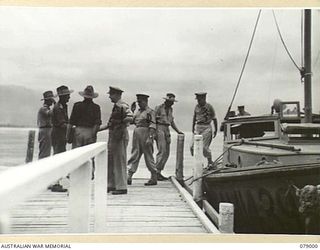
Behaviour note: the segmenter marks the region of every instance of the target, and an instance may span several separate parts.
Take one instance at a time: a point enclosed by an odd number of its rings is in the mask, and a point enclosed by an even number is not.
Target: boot
[[[133,173],[130,171],[128,171],[127,182],[128,185],[132,185],[132,179]]]
[[[144,183],[145,186],[157,185],[157,181],[155,180],[149,179],[148,182]]]
[[[217,167],[214,163],[211,158],[208,158],[208,162],[207,169],[209,170],[213,170],[217,169]]]
[[[159,181],[163,181],[168,180],[168,178],[162,175],[161,172],[158,172],[157,175],[157,180]]]
[[[127,194],[127,189],[122,189],[124,190],[115,190],[111,192],[113,196],[114,195],[118,195]]]
[[[63,186],[59,184],[54,184],[51,189],[52,192],[67,192],[68,190],[63,188]]]
[[[144,183],[145,186],[157,185],[157,173],[155,173],[157,172],[153,173],[152,172],[151,177],[148,181],[149,182]]]

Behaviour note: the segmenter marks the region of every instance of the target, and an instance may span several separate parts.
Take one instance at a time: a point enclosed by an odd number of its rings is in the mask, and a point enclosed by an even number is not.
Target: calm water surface
[[[0,128],[0,166],[6,166],[11,167],[19,165],[24,164],[27,150],[28,133],[31,128]],[[185,176],[191,175],[192,171],[192,167],[193,159],[190,153],[190,147],[192,139],[192,135],[190,132],[186,132],[185,144],[184,151],[184,172]],[[175,132],[171,132],[172,136],[171,151],[170,156],[164,171],[163,170],[164,175],[170,176],[175,174],[176,144],[177,139],[177,135]],[[222,151],[222,142],[223,138],[221,133],[218,133],[217,137],[213,141],[211,145],[212,154],[214,159],[220,155]],[[144,162],[144,158],[142,156],[140,163],[137,173],[136,172],[135,177],[145,177],[149,175],[149,173],[146,167]],[[102,132],[98,133],[98,141],[107,141],[107,130]],[[38,159],[38,153],[37,130],[36,131],[35,145],[34,156],[34,161]],[[130,157],[131,147],[132,130],[130,130],[130,139],[128,147],[128,157]],[[155,144],[155,155],[157,151]],[[68,149],[70,149],[70,145],[68,145]]]

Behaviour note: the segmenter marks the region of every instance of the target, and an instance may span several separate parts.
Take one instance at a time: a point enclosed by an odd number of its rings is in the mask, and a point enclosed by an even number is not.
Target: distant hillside
[[[0,85],[0,115],[1,119],[0,121],[0,125],[4,125],[33,127],[36,126],[36,117],[39,106],[41,102],[42,93],[37,91],[26,88],[21,86],[9,85]]]
[[[0,126],[36,127],[37,113],[42,104],[41,97],[42,99],[42,91],[30,89],[26,87],[13,85],[0,85]],[[179,94],[179,101],[174,106],[174,113],[177,126],[184,131],[190,131],[191,128],[193,112],[196,101],[193,96]],[[93,100],[100,105],[102,113],[102,122],[106,124],[112,109],[113,104],[110,101],[106,95],[101,94],[97,99]],[[213,105],[217,113],[219,124],[225,113],[225,108],[218,106],[216,100],[209,100]],[[69,114],[70,116],[74,102],[81,101],[83,99],[76,91],[71,95],[71,99],[68,104],[69,108]],[[161,96],[157,96],[156,98],[154,97],[149,100],[150,107],[153,108],[157,105],[161,104],[163,100]],[[126,95],[125,101],[130,105],[135,98],[135,94]]]
[[[12,85],[0,85],[0,126],[27,127],[36,127],[37,113],[43,102],[41,101],[42,97],[42,91],[35,90],[27,88],[22,86]],[[94,101],[101,106],[102,112],[102,120],[105,124],[110,113],[112,108],[112,104],[105,98],[97,99]],[[76,92],[71,95],[71,99],[68,104],[69,108],[69,116],[71,113],[74,102],[82,100],[82,97]]]

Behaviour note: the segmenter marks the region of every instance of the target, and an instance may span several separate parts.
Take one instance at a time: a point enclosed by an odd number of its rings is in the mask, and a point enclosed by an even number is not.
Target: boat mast
[[[304,110],[305,114],[304,122],[307,123],[312,123],[312,105],[311,78],[312,74],[311,67],[311,9],[305,9],[304,12],[305,19],[304,22],[304,55],[305,67],[304,86],[304,90],[305,106]]]

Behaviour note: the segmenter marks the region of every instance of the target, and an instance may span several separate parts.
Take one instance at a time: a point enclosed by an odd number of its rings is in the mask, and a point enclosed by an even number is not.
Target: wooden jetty
[[[107,205],[106,210],[105,233],[208,233],[208,231],[183,198],[179,192],[171,181],[160,182],[157,186],[147,187],[143,186],[147,179],[134,179],[133,185],[129,187],[129,191],[127,195],[111,195],[106,193]],[[60,234],[69,232],[68,221],[68,193],[53,193],[49,190],[15,207],[11,212],[12,233],[17,234]],[[89,232],[94,232],[93,225],[94,220],[91,213],[90,220],[90,227]],[[91,211],[95,211],[92,207]]]
[[[7,201],[0,204],[0,234],[54,234],[77,233],[140,233],[144,234],[181,233],[212,233],[221,234],[218,228],[223,219],[215,212],[217,227],[212,223],[190,195],[180,184],[183,173],[183,162],[183,157],[177,155],[176,173],[178,178],[174,177],[167,181],[160,182],[155,186],[143,186],[148,178],[135,178],[126,195],[112,195],[106,193],[107,181],[107,144],[100,142],[72,150],[18,167],[6,170],[0,174],[0,200]],[[69,174],[69,193],[54,193],[46,189],[49,184]],[[96,157],[96,171],[95,180],[91,181],[91,157]],[[183,147],[183,143],[179,142],[180,147]]]

